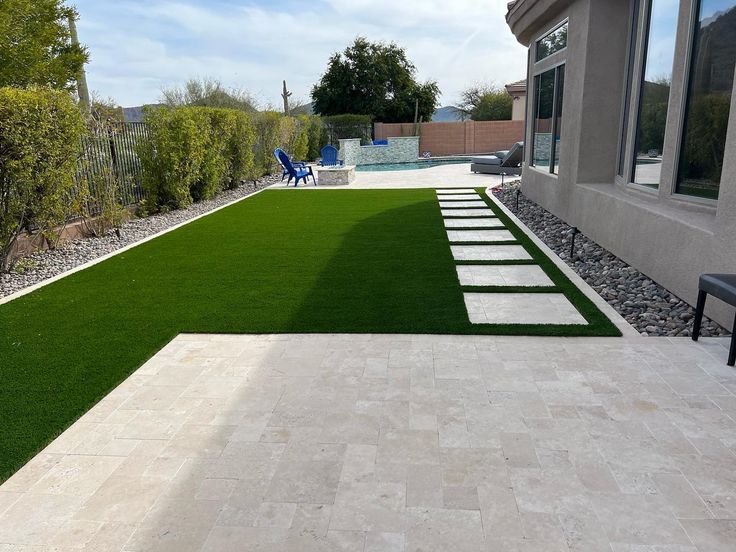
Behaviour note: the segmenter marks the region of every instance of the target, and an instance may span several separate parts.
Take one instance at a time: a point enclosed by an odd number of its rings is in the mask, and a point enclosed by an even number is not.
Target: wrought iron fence
[[[117,190],[118,201],[124,206],[132,205],[141,201],[146,195],[142,185],[142,172],[140,160],[136,152],[137,143],[148,137],[148,130],[145,123],[135,122],[116,122],[94,127],[82,140],[82,153],[80,158],[76,177],[79,188],[89,190],[90,211],[94,214],[97,209],[94,204],[105,192],[100,189],[101,183],[109,184],[110,179],[114,180]]]

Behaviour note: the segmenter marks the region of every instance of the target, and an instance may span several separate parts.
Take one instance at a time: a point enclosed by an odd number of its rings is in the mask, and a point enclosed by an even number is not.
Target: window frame
[[[699,21],[699,14],[702,0],[688,0],[690,4],[688,15],[689,19],[688,24],[685,48],[683,79],[683,86],[679,104],[679,116],[677,122],[677,137],[673,154],[674,163],[673,168],[673,176],[669,192],[670,197],[679,201],[699,204],[708,206],[717,207],[720,196],[720,182],[719,186],[719,198],[709,198],[685,194],[677,191],[677,186],[680,169],[680,159],[686,125],[687,106],[689,97],[692,65],[694,52],[696,27]]]
[[[634,79],[637,63],[637,49],[640,42],[639,31],[639,23],[641,19],[641,6],[647,0],[631,0],[629,19],[629,32],[627,44],[626,63],[624,70],[624,91],[622,102],[617,149],[616,170],[615,177],[617,182],[624,182],[627,172],[627,152],[629,139],[631,104],[633,93]]]
[[[535,38],[534,41],[533,63],[536,64],[541,63],[553,56],[557,55],[567,50],[567,41],[566,39],[565,47],[548,55],[541,59],[537,59],[539,42],[566,24],[568,28],[569,33],[569,18],[567,17],[550,27]]]
[[[555,137],[559,129],[557,120],[556,111],[559,90],[558,89],[560,67],[566,66],[567,59],[561,59],[549,65],[545,64],[543,69],[538,70],[532,73],[531,78],[533,93],[532,103],[533,111],[531,119],[531,138],[529,150],[529,166],[543,173],[558,176],[559,172],[555,172],[554,161],[554,157],[557,147]],[[550,152],[550,164],[547,169],[541,168],[534,164],[534,142],[536,133],[537,105],[538,92],[536,84],[536,79],[541,77],[541,75],[550,71],[554,71],[554,78],[552,104]],[[563,111],[564,109],[564,82],[563,84]],[[563,120],[563,113],[561,113],[559,119]]]

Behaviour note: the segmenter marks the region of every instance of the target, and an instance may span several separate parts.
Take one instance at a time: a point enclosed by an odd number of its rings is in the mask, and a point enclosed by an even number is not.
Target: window
[[[617,167],[617,175],[623,177],[625,173],[625,160],[629,118],[631,99],[631,88],[633,79],[634,63],[637,41],[637,32],[640,4],[639,0],[635,0],[631,4],[629,39],[627,57],[627,65],[625,75],[625,93],[623,105]]]
[[[679,0],[651,0],[649,4],[648,23],[648,32],[645,45],[645,54],[642,71],[642,81],[639,93],[639,100],[632,182],[654,188],[659,186],[661,174],[662,158],[673,65]]]
[[[700,0],[693,37],[687,98],[676,188],[677,193],[713,199],[718,198],[734,78],[734,68],[736,64],[736,0]]]
[[[547,169],[556,174],[559,168],[560,133],[562,118],[562,99],[564,83],[564,64],[544,72],[534,77],[534,116],[532,154],[531,160],[533,165],[539,168]]]
[[[536,52],[535,61],[538,62],[567,47],[567,41],[568,23],[565,21],[536,42]]]

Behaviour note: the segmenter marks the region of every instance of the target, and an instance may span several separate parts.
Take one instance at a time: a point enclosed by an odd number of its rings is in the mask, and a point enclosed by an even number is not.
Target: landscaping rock
[[[520,187],[520,181],[505,184],[504,190],[496,189],[493,194],[508,207],[519,219],[630,323],[641,335],[660,336],[691,336],[694,310],[691,306],[581,233],[576,235],[574,256],[570,257],[571,238],[574,229],[523,195],[519,195],[518,212],[516,208],[516,192]],[[704,318],[701,330],[702,336],[714,336],[729,335],[726,330],[711,320]]]
[[[19,259],[9,273],[0,273],[0,297],[4,297],[90,261],[205,213],[235,200],[249,195],[257,191],[280,181],[280,176],[272,175],[255,182],[247,182],[232,190],[224,191],[214,198],[193,204],[187,208],[154,215],[144,218],[135,218],[124,223],[118,232],[112,230],[105,237],[80,239],[67,242],[57,249],[53,250],[38,251]]]

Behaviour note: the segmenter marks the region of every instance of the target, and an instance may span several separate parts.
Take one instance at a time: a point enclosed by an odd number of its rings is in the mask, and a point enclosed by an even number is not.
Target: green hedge
[[[49,239],[54,228],[64,224],[74,185],[74,180],[84,126],[80,112],[68,93],[44,88],[17,89],[0,87],[0,270],[7,269],[10,263],[10,253],[17,238],[24,231],[39,230]]]
[[[236,186],[241,180],[254,177],[254,135],[253,124],[248,114],[238,110],[200,107],[181,107],[176,109],[156,108],[146,111],[145,119],[149,129],[149,138],[138,145],[138,152],[143,170],[143,184],[149,195],[147,203],[154,210],[185,207],[194,201],[211,198],[221,190]]]

